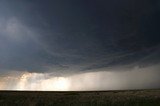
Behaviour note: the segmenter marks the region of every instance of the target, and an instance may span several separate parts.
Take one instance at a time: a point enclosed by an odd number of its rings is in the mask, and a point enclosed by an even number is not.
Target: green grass
[[[127,90],[125,91],[86,91],[82,92],[78,91],[64,92],[51,92],[31,91],[0,91],[0,106],[160,106],[160,90]]]

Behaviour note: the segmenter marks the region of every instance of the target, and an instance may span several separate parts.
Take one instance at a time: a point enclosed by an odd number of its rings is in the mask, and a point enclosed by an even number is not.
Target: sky
[[[160,28],[160,0],[136,0],[132,1],[126,0],[44,0],[0,0],[0,90],[49,90],[54,91],[87,90],[108,90],[131,89],[145,89],[160,88]]]

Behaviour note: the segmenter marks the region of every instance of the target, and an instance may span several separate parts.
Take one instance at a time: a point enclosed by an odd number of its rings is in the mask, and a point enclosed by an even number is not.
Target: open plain
[[[160,106],[160,90],[114,90],[116,91],[113,90],[109,91],[0,91],[0,106]]]

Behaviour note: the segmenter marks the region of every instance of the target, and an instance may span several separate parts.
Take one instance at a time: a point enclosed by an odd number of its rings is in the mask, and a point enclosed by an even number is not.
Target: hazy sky
[[[97,90],[120,89],[127,89],[160,88],[160,30],[160,0],[80,0],[0,0],[0,89],[15,90]]]

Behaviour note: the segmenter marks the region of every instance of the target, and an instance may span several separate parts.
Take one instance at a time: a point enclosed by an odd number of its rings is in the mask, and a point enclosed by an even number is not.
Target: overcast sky
[[[131,1],[127,0],[0,0],[0,82],[1,84],[0,89],[6,89],[37,90],[84,90],[121,89],[152,88],[156,88],[160,87],[160,77],[159,79],[160,71],[160,23],[160,0],[135,0]],[[60,81],[57,83],[67,83],[67,89],[63,89],[64,85],[55,89],[53,81]],[[52,86],[44,89],[39,86],[45,84]],[[21,81],[24,77],[24,75],[27,75],[26,82]],[[58,78],[57,80],[53,78]],[[76,85],[77,82],[78,88]]]

